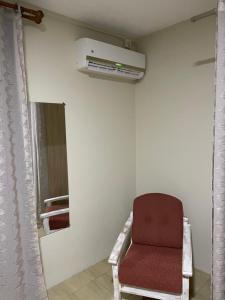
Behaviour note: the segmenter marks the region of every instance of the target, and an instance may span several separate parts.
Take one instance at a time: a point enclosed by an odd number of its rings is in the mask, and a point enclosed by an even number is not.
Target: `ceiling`
[[[99,29],[116,34],[132,38],[137,38],[177,23],[188,19],[193,16],[201,13],[216,7],[217,0],[62,0],[25,0],[27,2],[51,11],[74,19]]]

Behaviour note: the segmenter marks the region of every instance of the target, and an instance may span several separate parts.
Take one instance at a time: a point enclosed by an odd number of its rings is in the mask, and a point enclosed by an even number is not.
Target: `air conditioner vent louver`
[[[114,70],[115,68],[116,67],[112,67],[105,65],[89,61],[88,62],[88,66],[101,69],[110,70]]]
[[[127,77],[136,79],[140,79],[143,75],[144,73],[139,71],[131,70],[124,68],[119,68],[115,66],[111,66],[98,63],[90,61],[88,61],[88,69],[94,71],[92,72],[104,73],[102,74],[107,73],[113,76]]]

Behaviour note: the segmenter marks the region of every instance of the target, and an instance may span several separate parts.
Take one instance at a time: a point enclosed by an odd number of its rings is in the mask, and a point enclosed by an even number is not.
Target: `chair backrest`
[[[158,193],[152,193],[148,194],[142,195],[134,199],[133,212],[132,241],[137,244],[143,244],[162,247],[182,248],[183,242],[183,209],[182,202],[178,199],[172,196],[164,194]]]

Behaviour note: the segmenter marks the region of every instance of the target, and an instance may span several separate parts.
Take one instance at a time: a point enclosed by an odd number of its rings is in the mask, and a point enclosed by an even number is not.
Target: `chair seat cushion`
[[[119,280],[121,284],[129,285],[152,290],[178,294],[182,294],[182,249],[152,246],[136,244],[132,244],[126,255],[122,261],[119,268]]]
[[[65,214],[58,215],[50,217],[49,218],[49,224],[50,230],[56,230],[66,228],[70,226],[69,221],[69,213],[65,213]],[[53,205],[46,208],[46,212],[54,211],[57,210],[65,208],[69,207],[68,206],[58,205]]]

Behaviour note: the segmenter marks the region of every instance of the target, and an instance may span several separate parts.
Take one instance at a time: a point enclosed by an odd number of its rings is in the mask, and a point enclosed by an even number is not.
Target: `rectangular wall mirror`
[[[40,236],[46,235],[68,227],[70,223],[69,218],[69,192],[68,183],[67,160],[66,134],[65,119],[65,105],[63,104],[31,102],[31,121],[32,135],[33,155],[35,178],[35,186],[37,203],[37,223]]]

